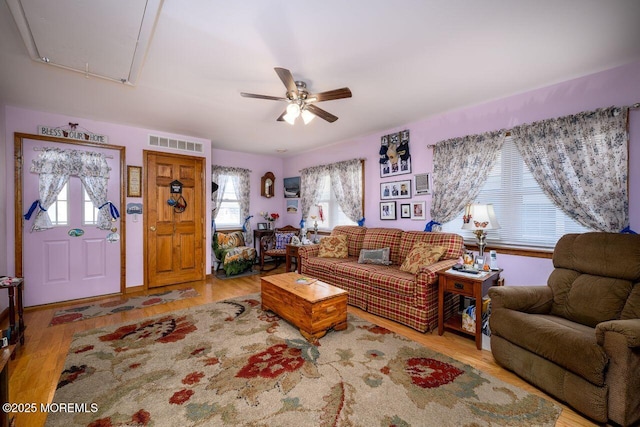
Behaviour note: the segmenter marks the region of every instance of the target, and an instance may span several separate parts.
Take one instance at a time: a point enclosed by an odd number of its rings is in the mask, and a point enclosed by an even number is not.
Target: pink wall
[[[148,145],[148,135],[151,134],[203,143],[204,152],[201,156],[206,158],[206,170],[210,171],[211,165],[210,141],[204,139],[172,134],[110,123],[100,122],[79,118],[28,110],[7,106],[5,110],[5,118],[6,122],[5,135],[6,158],[4,164],[6,168],[6,200],[12,201],[5,207],[6,217],[6,244],[8,273],[15,274],[14,240],[14,192],[13,155],[14,151],[13,142],[13,136],[15,132],[36,134],[38,125],[53,126],[51,127],[63,126],[70,122],[78,123],[83,127],[95,133],[109,136],[109,144],[126,146],[126,164],[140,166],[143,160],[143,150],[150,149]],[[126,215],[126,207],[118,206],[122,216],[126,218],[126,287],[139,286],[143,284],[143,220],[138,215],[138,221],[134,222],[133,215]],[[208,243],[206,256],[207,264],[207,271],[210,271],[211,247]],[[163,151],[197,155],[197,153],[190,153],[153,147],[154,151]],[[208,224],[210,221],[210,200],[208,197],[206,210]],[[143,200],[139,198],[127,198],[126,203],[132,202],[139,203]],[[210,195],[211,181],[207,180],[206,187]],[[207,226],[207,242],[211,241],[210,231]]]
[[[486,103],[445,113],[369,135],[347,140],[289,158],[285,161],[284,176],[298,176],[301,168],[359,157],[366,157],[365,175],[365,209],[366,225],[370,227],[395,227],[407,230],[423,230],[426,222],[404,219],[393,221],[380,221],[378,212],[380,199],[379,186],[381,182],[408,178],[417,173],[433,172],[432,151],[428,146],[444,139],[512,127],[521,124],[561,116],[612,105],[628,106],[640,101],[640,61],[621,67]],[[381,179],[379,175],[378,154],[381,136],[405,129],[410,129],[410,145],[412,160],[412,174]],[[498,255],[499,263],[505,270],[504,274],[507,284],[544,284],[552,268],[551,260],[507,255]],[[640,233],[640,110],[631,110],[630,115],[630,222],[633,229]],[[425,200],[429,212],[431,203],[431,196],[417,196],[410,200],[418,201]]]

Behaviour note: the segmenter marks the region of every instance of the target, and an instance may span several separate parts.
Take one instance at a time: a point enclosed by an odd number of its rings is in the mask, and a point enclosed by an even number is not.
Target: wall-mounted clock
[[[261,179],[261,194],[263,197],[272,198],[275,194],[275,175],[271,172],[267,172]]]

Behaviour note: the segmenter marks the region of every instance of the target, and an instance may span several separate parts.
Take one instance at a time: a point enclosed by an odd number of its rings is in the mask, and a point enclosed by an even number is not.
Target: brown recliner
[[[490,321],[492,354],[498,363],[558,399],[598,422],[612,422],[625,426],[640,423],[640,235],[592,232],[565,235],[558,241],[553,254],[554,270],[549,277],[547,286],[516,286],[494,287],[489,290],[492,307]]]

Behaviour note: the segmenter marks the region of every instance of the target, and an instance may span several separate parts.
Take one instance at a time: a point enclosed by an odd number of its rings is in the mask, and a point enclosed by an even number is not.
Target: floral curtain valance
[[[628,203],[628,142],[627,127],[628,108],[610,107],[568,116],[540,121],[514,128],[512,134],[516,145],[538,184],[555,205],[576,221],[586,227],[601,231],[618,232],[629,226]]]
[[[64,150],[56,148],[43,148],[41,154],[32,161],[31,172],[39,174],[39,199],[33,202],[28,212],[24,216],[28,221],[34,212],[38,209],[32,228],[35,232],[54,228],[47,211],[56,200],[60,192],[71,176],[76,176],[81,179],[93,204],[99,211],[97,224],[99,229],[108,230],[112,228],[111,219],[116,219],[120,216],[117,208],[107,198],[107,190],[110,168],[107,163],[105,156],[101,153],[77,150]]]

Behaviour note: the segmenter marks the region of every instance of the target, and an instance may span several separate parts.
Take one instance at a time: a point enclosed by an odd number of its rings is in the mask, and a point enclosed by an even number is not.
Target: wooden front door
[[[150,288],[205,279],[205,241],[204,168],[205,162],[204,158],[149,151],[145,150],[144,155],[145,172],[144,209],[143,215],[145,223],[144,239],[145,243],[145,284]],[[176,199],[181,195],[187,204],[183,212],[179,207],[168,203],[169,199]],[[170,184],[177,180],[182,184],[182,194],[172,194]]]

